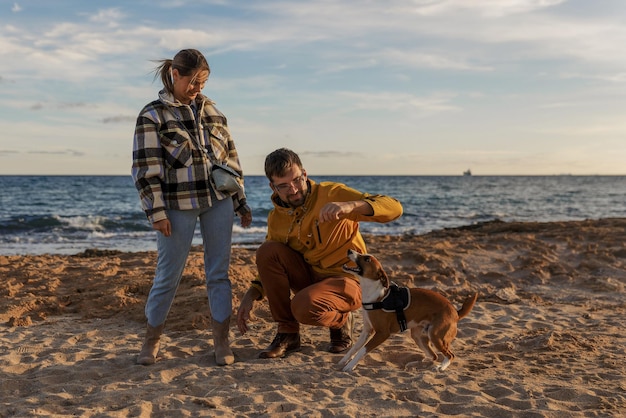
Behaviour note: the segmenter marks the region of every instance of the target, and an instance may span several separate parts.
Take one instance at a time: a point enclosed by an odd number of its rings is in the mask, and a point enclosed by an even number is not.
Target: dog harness
[[[395,312],[400,328],[400,332],[406,331],[407,327],[406,318],[403,311],[408,308],[411,302],[409,288],[407,287],[401,287],[392,282],[389,287],[389,292],[385,295],[381,301],[369,303],[363,303],[362,305],[365,310],[374,310],[381,309],[386,312]]]

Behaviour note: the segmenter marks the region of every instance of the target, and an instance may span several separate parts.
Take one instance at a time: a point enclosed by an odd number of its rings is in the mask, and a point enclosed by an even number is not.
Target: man
[[[259,279],[254,281],[242,299],[238,312],[238,327],[243,335],[248,329],[247,324],[254,301],[267,297],[272,316],[277,325],[277,333],[272,343],[260,353],[259,358],[279,358],[300,348],[299,324],[304,324],[328,327],[330,331],[330,353],[341,353],[352,345],[352,312],[361,306],[361,293],[359,285],[354,276],[343,272],[342,265],[348,262],[348,248],[366,254],[366,247],[357,222],[364,221],[385,223],[402,216],[402,205],[396,200],[386,196],[363,193],[339,183],[331,182],[316,183],[308,178],[298,155],[289,149],[281,148],[268,155],[265,161],[265,173],[270,182],[274,207],[268,216],[268,230],[266,240],[257,250],[256,257]]]

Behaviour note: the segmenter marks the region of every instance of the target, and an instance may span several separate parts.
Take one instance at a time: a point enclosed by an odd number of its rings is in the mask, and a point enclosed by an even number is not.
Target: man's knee
[[[297,321],[303,324],[317,325],[316,320],[315,304],[313,302],[311,294],[306,289],[299,292],[294,295],[291,301],[291,310],[294,317]]]
[[[256,252],[256,256],[257,264],[266,260],[271,259],[276,256],[284,252],[290,248],[287,245],[279,242],[273,241],[264,241],[258,248]]]

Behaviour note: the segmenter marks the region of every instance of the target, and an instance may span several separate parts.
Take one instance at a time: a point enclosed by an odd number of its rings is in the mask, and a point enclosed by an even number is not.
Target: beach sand
[[[326,353],[329,330],[302,326],[303,349],[280,360],[258,360],[258,351],[270,343],[276,331],[265,301],[257,303],[250,332],[241,337],[233,319],[230,334],[237,363],[224,367],[215,366],[203,275],[201,250],[194,248],[167,323],[158,362],[150,367],[134,364],[146,329],[143,310],[157,258],[153,252],[128,253],[92,250],[73,256],[55,255],[0,256],[1,297],[0,302],[0,417],[170,417],[177,416],[272,417],[605,417],[626,415],[626,219],[606,219],[594,221],[543,223],[505,223],[496,221],[463,228],[444,230],[418,236],[366,236],[370,253],[379,257],[391,279],[400,284],[439,290],[458,308],[468,294],[479,291],[479,300],[470,315],[460,321],[458,335],[452,347],[458,357],[445,372],[435,372],[406,333],[394,335],[361,362],[352,374],[339,371],[336,364],[343,355]],[[236,248],[232,252],[231,274],[235,308],[256,273],[254,249]],[[357,313],[355,339],[361,329],[361,313]]]

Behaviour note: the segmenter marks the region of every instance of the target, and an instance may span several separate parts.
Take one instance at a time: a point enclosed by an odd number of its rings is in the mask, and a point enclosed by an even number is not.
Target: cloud
[[[493,67],[487,65],[472,63],[472,59],[464,56],[465,52],[443,51],[428,51],[419,48],[412,47],[404,49],[390,48],[383,48],[374,54],[370,51],[350,51],[351,59],[347,60],[336,57],[328,57],[337,60],[337,64],[325,67],[320,70],[319,74],[332,73],[339,73],[347,71],[388,66],[397,70],[408,71],[422,69],[443,69],[461,71],[484,72],[493,71]]]
[[[605,81],[610,83],[614,83],[623,84],[626,80],[626,72],[620,71],[615,72],[605,72],[581,73],[577,73],[565,72],[559,75],[561,77],[564,79],[581,79],[594,80]]]
[[[365,155],[359,152],[343,152],[332,150],[327,150],[325,151],[308,151],[298,152],[299,155],[315,158],[327,159],[328,158],[353,158]]]
[[[410,112],[413,116],[461,110],[457,105],[452,104],[452,100],[455,98],[456,94],[452,93],[434,93],[428,96],[420,97],[407,93],[398,93],[388,92],[374,93],[352,92],[342,92],[340,95],[351,100],[354,106],[359,109],[377,110],[394,112],[400,110]]]
[[[28,151],[27,153],[29,154],[52,155],[67,155],[76,157],[80,157],[85,155],[85,153],[81,151],[69,149],[65,149],[67,150],[45,150],[41,151],[41,150]]]
[[[9,150],[3,149],[5,150],[0,150],[0,157],[3,157],[8,155],[9,154],[18,154],[21,152],[19,151],[13,150]]]
[[[118,8],[113,8],[109,9],[101,9],[95,14],[89,16],[89,21],[97,23],[105,23],[111,26],[117,26],[119,21],[125,18],[125,14],[121,12]]]
[[[476,0],[469,1],[465,0],[443,0],[434,2],[431,0],[417,0],[414,10],[419,15],[429,16],[456,13],[471,13],[486,17],[495,18],[518,14],[527,13],[559,5],[566,2],[567,0]]]
[[[471,63],[463,54],[460,50],[457,57],[451,56],[450,51],[446,52],[432,53],[419,50],[406,50],[390,49],[381,51],[381,56],[384,61],[394,63],[394,66],[405,68],[451,69],[456,70],[479,71],[483,72],[494,70],[491,66],[480,65]]]
[[[116,116],[106,117],[102,119],[102,123],[105,124],[128,123],[130,122],[132,123],[136,122],[136,117],[132,116],[125,116],[119,115],[121,116]]]
[[[63,110],[70,109],[93,108],[97,106],[94,104],[83,102],[71,102],[49,103],[44,103],[38,102],[29,107],[31,108],[29,109],[37,111],[45,108],[48,109],[58,109]]]
[[[21,6],[17,3],[14,3],[11,9],[12,12],[17,13],[22,11],[22,10]]]
[[[21,31],[5,46],[22,45],[11,53],[0,53],[0,60],[8,60],[14,53],[24,57],[24,65],[43,79],[63,77],[75,78],[80,81],[102,77],[124,65],[123,61],[147,50],[169,51],[192,44],[215,56],[233,51],[252,51],[273,57],[288,56],[290,51],[306,50],[312,67],[329,72],[346,72],[357,69],[378,68],[393,68],[400,72],[421,69],[491,72],[502,62],[530,59],[566,59],[623,64],[626,58],[621,52],[626,36],[626,30],[620,22],[603,21],[564,14],[535,14],[529,13],[560,5],[564,0],[450,0],[446,1],[416,0],[409,10],[406,1],[392,0],[388,3],[367,2],[355,8],[352,2],[339,3],[315,2],[293,5],[289,2],[270,2],[245,6],[259,12],[257,16],[237,23],[230,14],[207,25],[200,24],[202,13],[197,14],[184,25],[179,26],[174,19],[170,28],[147,24],[151,16],[128,23],[128,18],[133,16],[131,10],[114,8],[97,10],[81,21],[57,20],[32,30]],[[270,66],[288,68],[291,63],[279,62]],[[5,29],[0,30],[0,50],[5,50],[2,40]],[[332,48],[323,48],[324,44],[332,44]],[[421,11],[432,11],[426,17]]]
[[[96,105],[88,103],[82,102],[63,102],[58,104],[58,108],[61,109],[68,109],[81,108],[92,107],[96,106]]]

